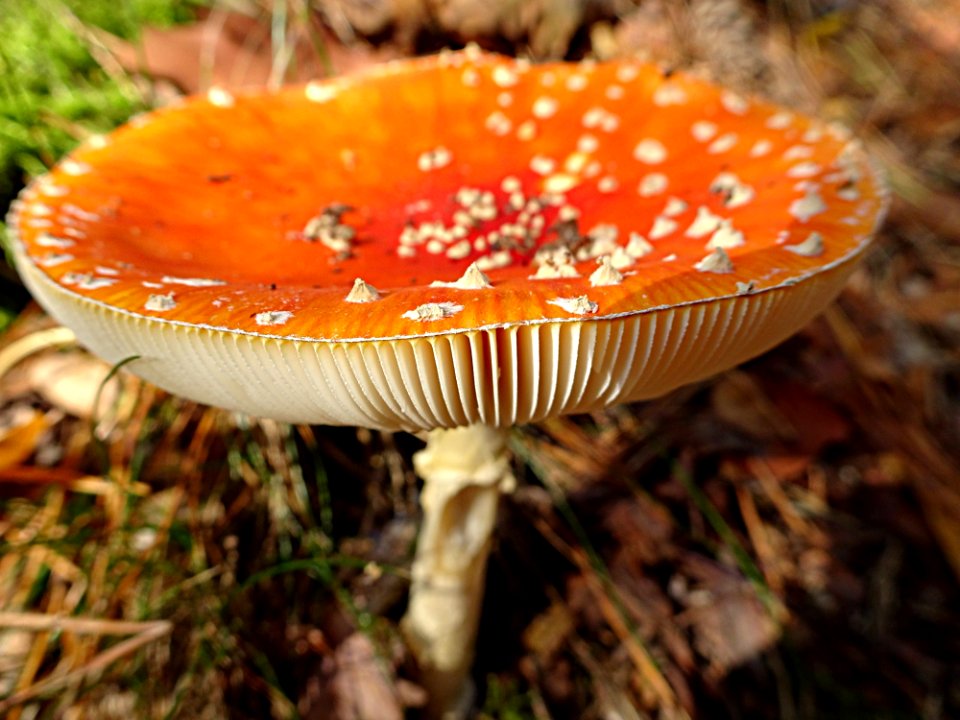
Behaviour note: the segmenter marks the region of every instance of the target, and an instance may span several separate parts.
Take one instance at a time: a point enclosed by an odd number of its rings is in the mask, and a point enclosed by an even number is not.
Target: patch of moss
[[[44,0],[3,0],[3,10],[0,14],[0,144],[0,220],[14,197],[28,180],[42,173],[87,134],[109,130],[148,106],[148,101],[128,76],[110,67],[106,51],[97,38],[105,32],[135,42],[143,26],[166,26],[191,20],[199,3],[195,0]],[[21,304],[12,273],[0,267],[0,311]],[[5,228],[0,222],[0,240],[5,238]]]

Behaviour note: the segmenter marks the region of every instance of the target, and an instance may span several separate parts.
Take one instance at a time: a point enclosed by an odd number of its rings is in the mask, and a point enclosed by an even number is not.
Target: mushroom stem
[[[510,489],[513,483],[506,446],[506,431],[481,424],[461,428],[432,430],[429,434],[426,448],[414,456],[415,469],[424,482],[422,496],[423,520],[412,568],[412,583],[408,609],[402,625],[404,634],[421,670],[421,680],[429,695],[428,716],[435,719],[454,720],[466,717],[473,702],[473,685],[469,677],[482,601],[486,566],[501,489]]]

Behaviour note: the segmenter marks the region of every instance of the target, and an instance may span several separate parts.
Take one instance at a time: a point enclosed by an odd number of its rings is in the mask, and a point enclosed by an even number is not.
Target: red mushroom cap
[[[469,51],[389,64],[365,73],[274,92],[233,96],[221,90],[145,116],[84,146],[24,191],[11,216],[19,268],[36,296],[95,350],[111,360],[138,354],[141,373],[161,385],[204,401],[286,419],[413,428],[487,422],[504,425],[623,400],[652,396],[744,360],[789,335],[832,299],[874,231],[886,205],[885,189],[865,156],[845,131],[653,66],[626,62],[539,65]],[[407,397],[409,382],[423,384],[423,397]]]

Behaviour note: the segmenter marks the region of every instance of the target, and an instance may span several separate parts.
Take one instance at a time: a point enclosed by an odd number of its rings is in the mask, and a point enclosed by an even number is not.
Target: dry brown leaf
[[[390,670],[378,655],[370,639],[364,634],[358,632],[349,636],[337,647],[334,657],[336,669],[330,684],[335,697],[334,705],[330,718],[337,720],[403,720],[403,708],[390,676]]]
[[[554,602],[531,622],[523,632],[522,641],[527,650],[537,656],[542,662],[547,660],[563,647],[574,628],[573,619],[568,608],[560,602]]]
[[[0,471],[21,463],[33,454],[40,438],[49,425],[48,419],[43,413],[33,410],[14,425],[0,432]]]
[[[691,626],[695,649],[710,661],[709,675],[717,680],[735,667],[756,657],[776,643],[780,636],[780,629],[760,600],[754,587],[737,574],[702,557],[688,556],[685,566],[688,574],[700,582],[681,598],[687,609],[677,617],[678,622]]]
[[[137,45],[111,37],[106,41],[125,70],[172,82],[185,93],[198,93],[214,85],[226,88],[260,87],[273,82],[292,83],[351,71],[395,57],[397,53],[388,49],[376,49],[360,44],[345,46],[324,28],[290,28],[290,58],[284,63],[271,44],[271,27],[268,19],[257,19],[236,12],[214,11],[194,24],[166,29],[146,29]]]
[[[26,388],[38,394],[49,403],[67,414],[87,420],[95,415],[102,416],[118,399],[121,389],[120,379],[115,376],[108,380],[112,367],[108,364],[81,351],[72,351],[61,353],[44,353],[24,361],[20,378]],[[99,404],[95,410],[98,392],[100,392]]]

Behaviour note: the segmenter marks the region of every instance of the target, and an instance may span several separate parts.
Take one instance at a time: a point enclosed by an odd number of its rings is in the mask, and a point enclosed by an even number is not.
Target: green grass
[[[39,175],[87,135],[107,131],[149,106],[149,99],[140,92],[132,79],[111,64],[109,53],[95,39],[104,31],[135,43],[143,26],[168,26],[190,20],[200,0],[5,0],[0,15],[0,192],[0,241],[6,251],[6,230],[2,221],[8,206],[26,182]],[[11,321],[26,299],[8,267],[0,267],[0,333]]]
[[[34,177],[72,147],[84,133],[109,130],[148,104],[129,77],[109,67],[108,54],[94,39],[100,30],[135,42],[143,25],[167,26],[190,19],[196,3],[189,0],[80,0],[6,0],[0,19],[0,121],[0,196],[7,202],[26,177]]]

